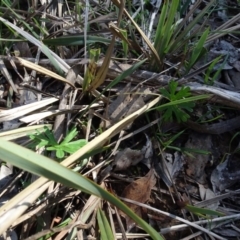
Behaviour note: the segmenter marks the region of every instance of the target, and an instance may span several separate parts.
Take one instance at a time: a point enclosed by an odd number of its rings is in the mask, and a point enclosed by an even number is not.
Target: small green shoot
[[[190,58],[186,64],[186,70],[188,73],[196,63],[206,52],[206,50],[204,46],[206,40],[209,34],[209,29],[210,28],[206,29],[202,35],[199,40],[195,45],[193,48],[193,52],[192,50]]]
[[[126,41],[122,40],[122,45],[124,53],[124,57],[126,58],[128,53],[128,45]],[[121,34],[127,39],[127,31],[123,29],[120,29]]]
[[[46,127],[44,127],[45,131],[45,132],[42,133],[37,130],[36,129],[37,133],[29,135],[30,139],[34,140],[33,141],[29,146],[29,148],[33,148],[38,147],[38,148],[45,147],[47,151],[56,151],[56,156],[58,159],[62,159],[65,155],[67,153],[72,154],[78,150],[86,144],[88,142],[84,139],[76,140],[77,141],[72,141],[76,136],[78,133],[76,128],[73,128],[67,135],[63,141],[59,144],[57,142],[54,137],[53,133]]]
[[[169,149],[176,148],[171,145],[179,136],[180,136],[186,131],[184,130],[179,132],[173,136],[169,137],[171,138],[165,141],[161,139],[163,139],[163,136],[159,135],[161,136],[158,135],[157,137],[162,145],[163,145],[163,151],[167,149],[168,147]],[[180,151],[180,148],[177,149]]]
[[[193,206],[189,204],[186,204],[185,207],[185,209],[189,210],[189,211],[198,216],[201,217],[208,219],[212,216],[217,216],[222,217],[220,216],[224,216],[226,215],[220,212],[209,209],[197,207]]]
[[[208,85],[213,85],[214,82],[217,78],[222,70],[223,66],[225,65],[228,58],[228,54],[219,68],[215,73],[212,78],[211,76],[210,78],[210,75],[213,69],[219,61],[221,58],[222,60],[222,56],[220,56],[215,59],[214,60],[208,68],[205,75],[204,79],[204,83]]]
[[[92,82],[95,77],[97,70],[97,62],[99,59],[99,58],[101,51],[100,49],[91,49],[90,52],[90,61],[87,68],[86,72],[84,76],[83,85],[83,90],[84,92],[88,90]]]
[[[169,51],[168,48],[169,48],[169,44],[172,39],[175,29],[178,26],[174,24],[175,22],[175,18],[178,10],[179,4],[179,0],[172,1],[166,0],[163,4],[161,13],[160,15],[155,37],[154,42],[154,46],[162,62],[164,58]],[[153,58],[152,57],[150,65],[152,69],[157,68],[155,59]]]
[[[182,103],[170,106],[163,107],[162,109],[163,113],[164,111],[163,118],[165,121],[173,121],[175,116],[178,122],[186,122],[190,116],[185,111],[192,112],[195,105],[195,103],[193,102],[184,102],[186,103]],[[169,86],[169,92],[168,90],[164,88],[160,89],[161,94],[167,99],[171,102],[177,101],[178,100],[187,98],[191,96],[190,89],[191,88],[182,86],[180,90],[178,92],[177,89],[178,83],[174,81],[170,81]]]

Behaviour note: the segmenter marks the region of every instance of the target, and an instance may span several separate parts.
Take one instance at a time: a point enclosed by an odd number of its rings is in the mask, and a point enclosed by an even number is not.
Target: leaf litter
[[[154,170],[153,168],[149,170],[149,171],[145,176],[138,179],[134,181],[125,187],[121,196],[124,198],[130,199],[136,201],[140,203],[145,203],[150,200],[151,191],[153,187],[154,187],[156,183],[156,179]],[[132,203],[126,203],[133,211],[134,212],[140,216],[142,216],[142,208]],[[134,224],[133,220],[123,213],[120,214],[125,217],[127,229],[128,231],[133,228]]]

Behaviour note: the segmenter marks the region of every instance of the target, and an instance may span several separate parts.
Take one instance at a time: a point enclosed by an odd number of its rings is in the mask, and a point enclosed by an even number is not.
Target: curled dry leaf
[[[150,169],[150,171],[144,177],[140,178],[137,180],[128,185],[124,190],[122,194],[122,197],[130,199],[136,201],[140,203],[145,203],[150,199],[151,189],[155,186],[156,182],[156,178],[154,173],[154,169]],[[132,210],[134,212],[140,216],[141,216],[141,207],[138,206],[132,203],[126,203]],[[120,214],[126,219],[126,224],[128,228],[128,230],[132,228],[134,226],[134,222],[125,214],[121,212]]]

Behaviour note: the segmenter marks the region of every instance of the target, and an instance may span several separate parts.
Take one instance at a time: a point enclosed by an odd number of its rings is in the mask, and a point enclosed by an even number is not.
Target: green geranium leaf
[[[174,105],[174,101],[179,101],[177,100],[185,99],[191,96],[190,88],[188,87],[183,87],[182,86],[180,90],[177,90],[178,84],[178,83],[174,81],[170,81],[169,85],[168,90],[164,88],[160,90],[161,94],[167,99],[171,102],[173,103],[173,105],[169,106],[163,107],[161,109],[164,113],[162,118],[166,121],[173,121],[175,117],[175,119],[179,122],[185,122],[190,118],[189,114],[186,113],[188,112],[192,112],[195,105],[195,104],[196,103],[188,101],[190,102],[179,103],[175,105]]]
[[[56,154],[57,158],[61,159],[62,158],[66,155],[65,154],[63,150],[61,149],[57,149]]]

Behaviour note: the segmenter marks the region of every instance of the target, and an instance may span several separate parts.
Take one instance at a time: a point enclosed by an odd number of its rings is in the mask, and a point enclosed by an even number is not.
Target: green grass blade
[[[229,55],[226,55],[224,60],[221,65],[213,76],[211,81],[212,85],[218,77],[226,63],[229,57]]]
[[[164,25],[167,14],[167,10],[169,2],[168,0],[164,2],[162,8],[158,24],[156,32],[156,36],[154,42],[154,46],[157,51],[162,47],[162,37],[164,34],[165,30]]]
[[[220,212],[209,209],[196,207],[188,204],[184,207],[188,210],[196,215],[200,215],[201,216],[208,215],[205,217],[214,216],[224,216],[226,215]]]
[[[60,66],[59,61],[56,61],[56,59],[59,60],[60,58],[56,54],[52,52],[44,45],[37,39],[33,37],[33,36],[28,33],[5,19],[4,20],[1,16],[0,19],[0,21],[4,23],[6,25],[10,27],[16,31],[21,35],[27,39],[27,40],[31,42],[35,45],[39,47],[44,54],[48,57],[51,63],[55,68],[59,74],[63,75],[64,71],[63,72],[62,67],[67,67],[62,65],[62,61]]]
[[[159,110],[165,108],[169,106],[174,106],[178,104],[190,102],[199,100],[206,99],[212,96],[211,94],[204,94],[202,95],[190,97],[187,98],[174,101],[164,104],[161,105],[150,109],[149,108],[148,112],[154,110]]]
[[[68,36],[60,37],[53,39],[45,39],[44,38],[43,43],[47,45],[62,46],[71,46],[80,45],[84,45],[84,36],[82,35],[76,35],[72,36]],[[87,42],[87,44],[98,43],[108,44],[112,41],[110,39],[106,39],[106,38],[94,36],[88,35],[86,40]]]
[[[187,69],[190,70],[197,61],[198,60],[200,56],[206,40],[208,36],[209,32],[209,28],[207,29],[206,29],[200,38],[195,47],[194,47],[192,52],[191,55]]]
[[[198,23],[200,21],[204,18],[204,16],[208,14],[208,12],[213,5],[216,1],[217,0],[211,0],[201,12],[185,27],[184,26],[186,23],[187,19],[184,19],[175,30],[172,40],[169,44],[171,46],[169,50],[169,52],[173,52],[178,50],[182,48],[184,44],[186,44],[188,39],[190,39],[194,36],[192,34],[190,37],[189,34],[191,31]],[[186,38],[186,36],[189,36],[189,37]]]
[[[29,172],[36,174],[63,184],[63,185],[78,189],[86,193],[95,195],[104,199],[108,201],[120,209],[130,217],[151,236],[152,239],[157,240],[165,239],[159,235],[159,233],[134,213],[122,202],[117,198],[102,188],[94,182],[83,176],[46,157],[41,155],[39,155],[32,151],[11,142],[5,141],[7,140],[0,139],[0,151],[1,159]]]
[[[179,4],[179,0],[171,1],[171,3],[167,0],[168,1],[164,1],[163,5],[158,24],[156,32],[156,36],[154,42],[154,46],[159,56],[161,61],[162,61],[165,56],[167,48],[168,48],[169,42],[172,38],[172,36],[174,32],[174,21],[178,8]],[[151,60],[151,64],[150,64],[153,69],[159,68],[159,66],[156,66],[156,62],[152,58]]]
[[[113,240],[114,238],[114,236],[109,223],[104,213],[101,209],[98,209],[97,216],[98,223],[101,235],[101,239],[104,240]]]
[[[204,77],[204,84],[207,84],[212,85],[214,81],[213,79],[211,82],[209,81],[210,77],[210,75],[214,67],[220,60],[221,58],[222,60],[222,55],[219,56],[213,60],[209,67],[208,68]],[[217,77],[218,75],[222,69],[221,67],[220,67],[217,72],[217,74],[218,72]],[[229,56],[226,56],[225,61],[223,63],[225,66],[226,61],[228,57]]]
[[[124,53],[124,57],[126,58],[128,53],[128,43],[126,41],[122,40],[122,45]],[[126,40],[128,36],[127,34],[127,31],[124,29],[120,29],[121,34],[123,35]]]
[[[125,71],[117,77],[107,86],[102,94],[104,94],[105,91],[111,88],[117,84],[122,80],[130,75],[136,70],[145,62],[146,62],[147,59],[145,59],[143,60],[139,62],[138,62]]]
[[[165,50],[169,44],[169,41],[172,37],[172,35],[174,31],[174,21],[177,11],[179,4],[179,0],[176,0],[171,2],[171,6],[168,13],[165,29],[165,34],[163,36],[163,50],[165,54]]]

